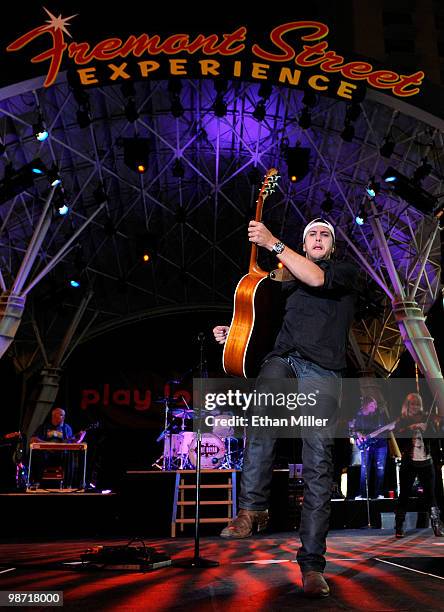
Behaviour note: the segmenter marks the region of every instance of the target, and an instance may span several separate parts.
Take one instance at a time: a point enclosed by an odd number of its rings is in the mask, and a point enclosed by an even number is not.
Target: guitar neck
[[[381,427],[367,435],[368,438],[371,438],[376,437],[385,431],[393,429],[396,423],[396,421],[394,421]]]
[[[262,271],[258,264],[258,249],[257,245],[253,242],[251,249],[249,269],[249,273],[254,272],[260,272]],[[259,222],[262,220],[263,202],[263,198],[262,194],[260,194],[257,201],[255,220]]]
[[[255,222],[261,222],[262,218],[263,203],[266,197],[275,190],[277,181],[279,177],[278,172],[275,168],[270,168],[267,172],[264,180],[260,189],[256,205]],[[253,243],[251,249],[249,273],[259,273],[265,275],[266,273],[258,266],[258,250],[257,245]]]

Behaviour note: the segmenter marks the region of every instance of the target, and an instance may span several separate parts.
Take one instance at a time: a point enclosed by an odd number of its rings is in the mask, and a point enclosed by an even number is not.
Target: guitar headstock
[[[100,422],[98,421],[89,425],[82,430],[84,431],[88,431],[92,430],[97,429],[100,427]]]
[[[263,198],[263,199],[275,191],[277,186],[278,181],[280,177],[276,168],[270,168],[265,175],[264,180],[260,189],[259,196]]]

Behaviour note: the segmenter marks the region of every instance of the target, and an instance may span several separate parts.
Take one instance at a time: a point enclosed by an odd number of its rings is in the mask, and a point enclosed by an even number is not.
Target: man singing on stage
[[[348,335],[354,312],[354,291],[357,279],[357,270],[351,263],[330,259],[335,249],[335,230],[328,221],[318,218],[307,224],[303,233],[303,257],[277,239],[262,222],[250,221],[248,232],[250,241],[274,253],[296,280],[285,283],[286,300],[283,321],[272,351],[263,361],[258,380],[298,378],[298,392],[315,380],[338,383],[346,366],[346,351]],[[324,597],[329,596],[329,588],[323,576],[325,566],[326,538],[329,526],[330,506],[333,472],[333,438],[320,431],[304,437],[302,455],[305,485],[300,530],[301,546],[297,555],[302,574],[304,592],[307,596]],[[244,538],[264,529],[268,521],[269,498],[276,441],[273,437],[249,435],[247,439],[240,493],[238,516],[220,534],[226,538]],[[216,326],[213,331],[216,340],[222,344],[227,340],[228,326]]]

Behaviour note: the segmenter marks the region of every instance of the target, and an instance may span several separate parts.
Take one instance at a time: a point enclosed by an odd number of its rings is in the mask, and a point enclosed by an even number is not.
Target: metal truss
[[[266,117],[258,122],[252,114],[259,99],[258,84],[230,81],[224,95],[228,114],[217,118],[212,107],[217,95],[212,80],[183,80],[179,98],[185,112],[178,118],[171,115],[171,95],[166,81],[135,83],[135,100],[140,118],[130,123],[123,112],[127,101],[119,84],[87,90],[92,121],[88,127],[80,128],[76,117],[78,106],[74,93],[63,78],[48,90],[35,81],[0,91],[0,137],[6,148],[1,160],[0,176],[8,161],[17,167],[39,156],[49,166],[57,164],[72,211],[67,217],[52,216],[49,230],[37,253],[28,285],[31,289],[16,340],[10,349],[23,368],[38,367],[54,358],[76,311],[82,307],[83,318],[65,349],[68,356],[79,342],[134,320],[181,308],[229,308],[237,281],[247,268],[249,247],[245,232],[258,192],[257,171],[261,177],[270,166],[279,168],[282,176],[277,193],[267,200],[263,217],[274,233],[293,247],[300,248],[303,225],[313,216],[325,215],[338,226],[339,252],[354,259],[362,271],[360,320],[355,324],[352,356],[363,369],[371,367],[386,377],[394,370],[404,347],[391,309],[394,296],[390,275],[371,222],[377,219],[403,287],[426,314],[440,289],[440,245],[436,222],[383,188],[371,207],[364,189],[371,177],[380,178],[389,163],[409,177],[427,154],[434,168],[422,186],[435,196],[444,192],[440,158],[444,146],[442,125],[403,103],[402,112],[391,107],[391,98],[371,94],[361,103],[352,143],[340,138],[349,102],[320,96],[311,112],[312,126],[304,131],[299,125],[303,92],[276,86],[266,101]],[[34,186],[8,202],[0,202],[0,285],[4,292],[12,288],[49,192],[44,176],[36,180]],[[138,176],[124,164],[122,138],[138,136],[150,139],[149,167],[146,173]],[[285,146],[303,145],[311,149],[310,173],[295,185],[286,178]],[[137,247],[147,231],[157,246],[150,264],[142,264]],[[51,136],[41,144],[32,135],[32,125],[40,110]],[[66,282],[73,275],[80,277],[83,289],[93,294],[84,308],[80,291],[70,290]],[[379,149],[389,131],[397,144],[390,160],[381,157]],[[353,220],[363,205],[369,212],[369,223],[359,226]],[[321,207],[328,193],[334,202],[331,212],[324,212]],[[183,178],[172,174],[177,159],[184,169]],[[103,190],[104,206],[99,212],[98,190]],[[270,270],[276,263],[266,257]]]

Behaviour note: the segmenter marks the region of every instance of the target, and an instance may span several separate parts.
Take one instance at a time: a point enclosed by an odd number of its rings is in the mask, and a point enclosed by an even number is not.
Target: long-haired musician
[[[436,536],[444,536],[444,526],[440,519],[440,514],[435,495],[435,473],[431,454],[430,443],[426,436],[434,425],[424,412],[421,394],[415,393],[409,393],[404,400],[401,410],[401,418],[397,424],[398,442],[402,455],[400,474],[400,492],[395,517],[395,531],[397,539],[405,536],[404,523],[410,494],[416,477],[422,486],[425,500],[430,510],[432,528]]]
[[[360,488],[359,495],[354,499],[363,499],[367,497],[373,467],[375,478],[374,497],[379,499],[384,497],[383,491],[386,461],[388,449],[388,445],[385,435],[381,437],[366,438],[366,436],[380,427],[386,424],[386,419],[384,414],[379,409],[377,400],[372,396],[364,396],[361,402],[361,408],[356,417],[354,426],[356,431],[356,444],[360,447],[361,461]]]

